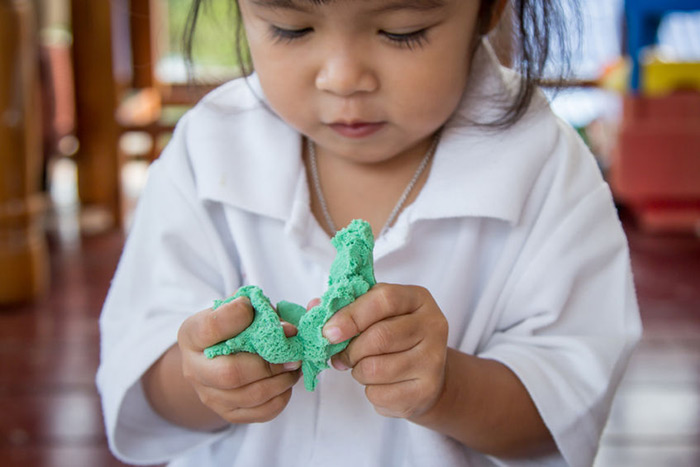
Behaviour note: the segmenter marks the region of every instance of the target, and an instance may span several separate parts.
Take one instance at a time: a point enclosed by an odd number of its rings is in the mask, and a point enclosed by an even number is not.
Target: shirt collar
[[[192,112],[199,114],[189,119],[186,143],[200,198],[229,204],[250,212],[283,220],[288,218],[292,208],[298,178],[304,176],[304,168],[301,158],[301,137],[295,130],[287,125],[267,107],[258,79],[254,74],[246,79],[239,79],[225,84],[205,97]]]
[[[410,210],[407,221],[468,216],[487,217],[516,222],[541,169],[556,142],[556,120],[546,108],[546,99],[538,92],[529,110],[516,124],[506,129],[495,129],[476,126],[469,122],[476,120],[489,121],[498,116],[500,109],[493,104],[495,96],[512,95],[517,78],[513,72],[502,68],[488,42],[484,41],[475,53],[468,89],[455,115],[445,127],[426,183]],[[197,106],[203,118],[191,118],[187,142],[200,197],[233,205],[245,210],[286,221],[299,210],[300,203],[308,203],[305,171],[301,158],[301,136],[267,108],[258,78],[254,75],[245,80],[235,80],[214,91]]]
[[[499,102],[507,102],[506,96],[513,96],[518,78],[513,71],[501,67],[489,43],[484,41],[475,54],[468,89],[455,116],[446,125],[432,165],[428,180],[413,207],[410,220],[452,217],[487,217],[500,219],[513,223],[517,222],[530,193],[557,140],[557,120],[549,111],[545,97],[538,90],[526,114],[512,126],[504,129],[473,125],[473,121],[489,122],[496,119],[502,111]]]

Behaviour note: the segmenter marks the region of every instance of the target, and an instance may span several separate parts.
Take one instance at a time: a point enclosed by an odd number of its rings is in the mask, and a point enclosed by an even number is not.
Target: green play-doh
[[[366,292],[376,283],[373,266],[373,253],[374,239],[369,222],[354,219],[348,226],[337,233],[331,241],[337,252],[330,269],[328,288],[321,298],[321,303],[307,312],[304,307],[285,301],[277,303],[277,312],[260,288],[252,285],[241,287],[231,298],[215,301],[214,309],[241,296],[248,296],[255,311],[254,321],[240,334],[206,349],[205,354],[208,358],[240,352],[256,353],[270,363],[280,363],[301,361],[305,387],[312,392],[316,388],[318,374],[328,367],[327,361],[330,357],[346,348],[350,340],[334,345],[321,335],[323,326],[339,309],[349,304]],[[298,332],[296,336],[286,338],[280,322],[280,318],[297,326]]]

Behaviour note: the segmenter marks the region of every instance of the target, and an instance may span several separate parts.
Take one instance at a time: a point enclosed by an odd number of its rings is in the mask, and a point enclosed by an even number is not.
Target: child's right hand
[[[231,302],[221,306],[215,311],[208,309],[195,314],[184,322],[178,331],[178,343],[182,357],[182,370],[185,378],[193,387],[202,403],[218,414],[222,419],[234,424],[270,421],[280,414],[290,400],[292,387],[300,377],[300,361],[282,364],[270,364],[257,355],[249,353],[240,353],[208,359],[203,352],[205,348],[232,337],[243,331],[253,321],[254,311],[249,300],[243,296]],[[288,324],[284,331],[289,333]]]

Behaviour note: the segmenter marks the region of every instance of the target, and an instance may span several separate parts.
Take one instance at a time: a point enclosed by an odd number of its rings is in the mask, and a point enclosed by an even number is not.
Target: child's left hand
[[[405,418],[419,417],[436,403],[444,388],[448,330],[447,320],[428,291],[422,287],[385,284],[377,284],[368,292],[346,307],[337,312],[324,326],[323,335],[334,344],[357,336],[346,349],[332,358],[332,365],[339,370],[352,369],[352,377],[365,386],[366,396],[379,414],[390,417]]]

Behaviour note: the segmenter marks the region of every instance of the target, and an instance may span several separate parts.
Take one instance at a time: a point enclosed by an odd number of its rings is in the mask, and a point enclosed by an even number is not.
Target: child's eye
[[[278,27],[279,26],[270,25],[270,32],[273,39],[278,42],[286,42],[288,43],[301,38],[314,30],[311,27],[299,29],[289,29]]]
[[[392,33],[385,31],[380,31],[380,33],[389,40],[402,47],[412,50],[416,47],[423,47],[427,42],[427,28],[426,28],[408,33]]]

